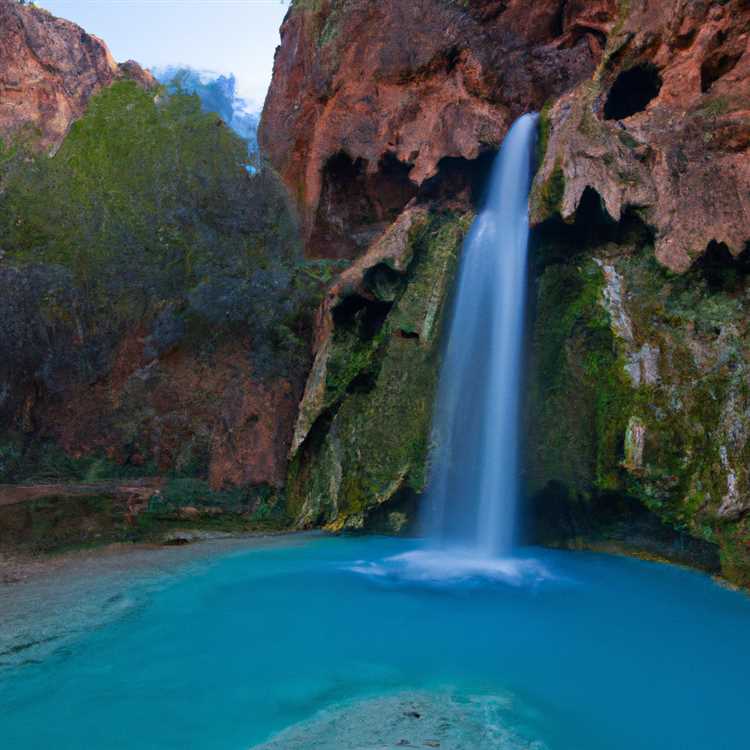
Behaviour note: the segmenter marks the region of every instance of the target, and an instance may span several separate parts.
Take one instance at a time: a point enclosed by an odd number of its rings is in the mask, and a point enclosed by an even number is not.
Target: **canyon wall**
[[[83,114],[91,96],[119,79],[133,79],[146,88],[154,87],[154,79],[133,60],[118,65],[103,42],[72,23],[55,17],[45,10],[29,5],[21,5],[13,0],[0,0],[0,138],[7,140],[20,137],[36,139],[44,148],[53,149],[60,145],[72,123]]]
[[[510,124],[524,112],[540,109],[549,97],[558,97],[591,75],[601,56],[603,43],[613,21],[614,0],[591,2],[480,0],[465,3],[458,0],[385,0],[375,3],[364,0],[295,1],[281,29],[282,42],[276,56],[274,77],[262,117],[260,145],[300,205],[307,252],[312,257],[356,257],[393,220],[413,196],[441,192],[442,183],[465,179],[470,163],[497,148]]]
[[[548,540],[593,538],[606,547],[607,536],[624,537],[616,515],[606,511],[625,497],[635,500],[628,512],[641,516],[635,526],[647,525],[642,508],[680,533],[675,552],[747,585],[750,578],[750,488],[747,470],[750,411],[747,388],[750,365],[748,260],[750,244],[750,6],[743,2],[675,2],[665,3],[629,2],[609,36],[604,56],[593,77],[545,108],[543,119],[543,156],[532,196],[532,214],[537,225],[537,314],[532,345],[528,487],[537,504],[538,533]]]

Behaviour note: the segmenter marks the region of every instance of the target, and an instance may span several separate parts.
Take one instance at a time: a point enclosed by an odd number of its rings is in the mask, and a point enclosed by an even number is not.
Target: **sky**
[[[118,62],[134,59],[145,67],[182,64],[223,73],[234,73],[237,78],[239,93],[258,107],[262,106],[271,77],[274,52],[279,42],[279,28],[289,4],[288,0],[37,0],[37,4],[58,16],[69,19],[105,41]]]

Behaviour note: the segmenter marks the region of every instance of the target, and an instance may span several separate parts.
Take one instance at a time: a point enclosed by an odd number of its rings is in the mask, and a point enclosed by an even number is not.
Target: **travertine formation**
[[[703,254],[711,242],[724,243],[735,257],[743,251],[750,235],[750,8],[741,0],[719,3],[682,0],[654,3],[632,0],[609,37],[604,58],[594,77],[560,99],[549,109],[545,126],[549,144],[540,170],[533,205],[536,222],[558,211],[565,220],[571,220],[587,187],[598,192],[609,215],[618,222],[627,209],[637,209],[655,232],[656,258],[672,271],[685,272],[695,258]]]
[[[398,216],[410,200],[431,214],[442,208],[468,209],[466,186],[482,174],[482,155],[497,146],[514,117],[541,109],[539,169],[532,195],[537,300],[531,354],[527,483],[535,538],[549,542],[643,551],[716,570],[736,580],[747,580],[750,503],[746,465],[748,419],[741,382],[750,362],[744,324],[750,189],[748,86],[750,8],[740,0],[724,2],[456,2],[429,0],[414,3],[296,2],[284,24],[274,80],[264,115],[262,141],[268,156],[299,203],[308,255],[359,258],[349,275],[358,283],[337,286],[321,311],[314,366],[297,424],[294,475],[312,486],[300,511],[301,524],[362,525],[383,523],[383,495],[404,482],[397,460],[388,468],[389,445],[339,425],[356,423],[353,412],[378,414],[329,375],[331,361],[355,383],[360,373],[387,366],[391,357],[380,340],[377,356],[365,356],[346,336],[347,295],[379,302],[365,275],[371,259],[416,209]],[[346,457],[363,455],[377,468],[378,482],[364,466],[346,478]],[[369,377],[366,398],[391,399],[384,380]],[[379,335],[390,340],[399,333],[386,316]],[[409,420],[393,424],[392,440],[397,444]],[[399,510],[404,498],[394,493],[393,510]],[[421,364],[408,377],[419,380]]]

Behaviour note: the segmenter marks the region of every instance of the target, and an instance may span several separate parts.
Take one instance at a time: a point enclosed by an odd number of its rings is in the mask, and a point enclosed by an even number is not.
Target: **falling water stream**
[[[511,129],[495,162],[485,204],[466,240],[462,254],[458,282],[441,372],[434,422],[435,450],[432,459],[433,470],[424,521],[428,537],[442,547],[461,547],[476,555],[490,559],[509,555],[513,545],[516,507],[519,490],[519,412],[526,289],[528,229],[528,202],[538,115],[531,114],[521,117]]]

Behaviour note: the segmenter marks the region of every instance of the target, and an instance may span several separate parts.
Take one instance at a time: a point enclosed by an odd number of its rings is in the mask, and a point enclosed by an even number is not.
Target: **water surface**
[[[526,550],[519,561],[484,569],[467,559],[448,562],[401,540],[311,538],[265,548],[228,552],[168,574],[112,583],[111,595],[128,600],[117,614],[81,628],[60,647],[27,663],[8,663],[0,672],[0,747],[28,750],[181,748],[243,750],[269,741],[269,748],[395,747],[400,739],[419,747],[438,740],[443,748],[583,750],[734,750],[747,746],[746,716],[750,598],[722,589],[700,574],[651,563],[590,554]],[[0,592],[7,604],[16,596],[11,585]]]

